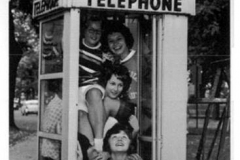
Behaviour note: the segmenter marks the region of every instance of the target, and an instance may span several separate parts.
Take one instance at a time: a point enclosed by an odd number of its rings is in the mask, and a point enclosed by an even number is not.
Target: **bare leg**
[[[88,108],[89,120],[93,130],[94,136],[95,138],[99,139],[103,138],[103,131],[106,119],[106,115],[105,110],[103,103],[102,96],[102,92],[98,89],[94,89],[96,88],[89,90],[86,95],[86,97]]]
[[[84,135],[89,139],[90,143],[93,143],[94,137],[93,138],[93,133],[88,117],[88,113],[84,112],[86,111],[81,111],[81,109],[78,113],[78,122],[79,128],[78,126],[79,132],[80,133]]]

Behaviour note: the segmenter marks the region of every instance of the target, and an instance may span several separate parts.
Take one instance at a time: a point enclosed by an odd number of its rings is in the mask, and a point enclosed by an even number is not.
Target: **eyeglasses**
[[[93,34],[101,35],[102,31],[101,30],[97,30],[92,28],[88,29],[87,28],[88,33]]]

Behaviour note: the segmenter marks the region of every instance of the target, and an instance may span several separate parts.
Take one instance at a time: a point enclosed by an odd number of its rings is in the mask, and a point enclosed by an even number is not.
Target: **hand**
[[[107,152],[102,152],[99,154],[103,157],[102,158],[101,160],[108,160],[110,158],[110,154]]]
[[[139,131],[139,124],[138,120],[135,115],[131,115],[129,118],[129,124],[132,126],[133,130],[133,136],[134,138]]]
[[[134,109],[135,105],[136,104],[125,101],[121,100],[120,102],[120,106],[116,116],[115,117],[119,122],[120,123],[126,123],[130,116],[134,114]]]
[[[88,156],[89,160],[105,160],[109,159],[110,156],[108,152],[98,152],[94,147],[90,147],[87,151]]]
[[[87,151],[87,153],[89,160],[97,160],[98,156],[99,156],[99,152],[93,147],[90,147]]]

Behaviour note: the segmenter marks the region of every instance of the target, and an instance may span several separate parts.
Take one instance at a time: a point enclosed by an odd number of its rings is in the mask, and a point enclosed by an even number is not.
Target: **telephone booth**
[[[81,19],[95,11],[96,13],[103,14],[107,20],[116,19],[122,22],[129,27],[134,38],[134,44],[133,49],[137,51],[138,62],[137,65],[139,69],[137,77],[138,83],[137,105],[136,114],[139,120],[140,130],[137,141],[137,151],[144,160],[186,160],[187,132],[187,42],[188,16],[195,14],[195,0],[35,0],[33,4],[33,17],[39,21],[40,27],[39,79],[39,98],[40,102],[38,132],[38,152],[37,159],[43,160],[42,156],[48,151],[49,141],[55,142],[56,152],[51,153],[56,159],[65,160],[73,160],[82,159],[77,154],[82,151],[78,149],[77,137],[78,127],[78,76],[79,54],[79,41],[81,34],[80,30],[83,25]],[[56,93],[60,99],[56,99],[52,109],[56,112],[54,115],[48,115],[50,118],[58,114],[61,122],[52,130],[44,130],[46,115],[51,110],[47,107]]]

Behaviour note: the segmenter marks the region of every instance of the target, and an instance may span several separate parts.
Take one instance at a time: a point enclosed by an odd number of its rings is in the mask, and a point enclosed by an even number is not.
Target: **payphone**
[[[78,73],[79,47],[79,41],[81,26],[81,18],[91,13],[91,11],[104,13],[106,19],[117,19],[122,21],[125,25],[129,27],[133,35],[135,41],[133,49],[137,51],[138,62],[137,65],[139,69],[138,74],[136,78],[138,82],[137,107],[136,112],[140,125],[140,132],[138,138],[138,153],[146,160],[151,160],[186,159],[187,105],[187,40],[188,16],[195,14],[195,0],[35,0],[33,4],[33,17],[39,20],[40,26],[39,83],[39,94],[40,104],[38,132],[38,159],[42,160],[45,154],[51,154],[55,159],[68,160],[82,159],[77,154],[78,142],[77,144],[78,117],[77,113],[78,91]],[[57,117],[58,121],[57,125],[50,130],[46,130],[46,113],[53,109],[53,114],[47,117]],[[51,153],[49,148],[54,148],[55,152]]]

